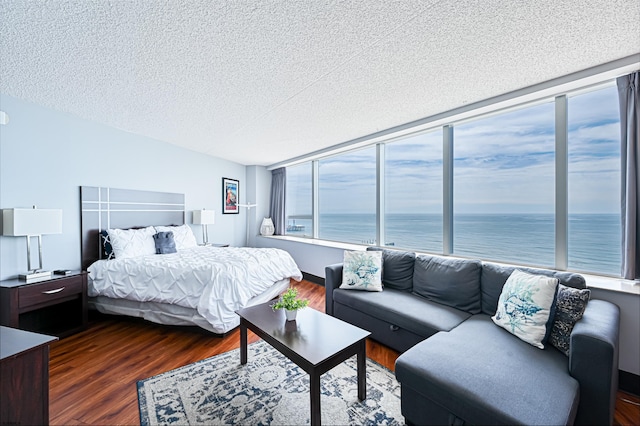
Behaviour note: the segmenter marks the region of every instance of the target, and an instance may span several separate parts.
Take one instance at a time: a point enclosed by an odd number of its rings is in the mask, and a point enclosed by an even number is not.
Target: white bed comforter
[[[92,297],[101,296],[145,302],[157,302],[178,305],[194,309],[210,323],[214,329],[227,331],[238,323],[237,310],[245,306],[250,299],[262,293],[276,282],[288,278],[300,281],[303,275],[287,251],[270,248],[222,248],[197,246],[173,254],[149,255],[131,258],[97,261],[88,268],[89,276],[88,296]]]

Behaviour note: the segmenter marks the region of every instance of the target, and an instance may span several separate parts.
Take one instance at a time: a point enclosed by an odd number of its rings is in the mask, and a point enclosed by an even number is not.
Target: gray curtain
[[[640,101],[639,89],[640,83],[640,72],[635,72],[629,75],[617,78],[617,83],[619,95],[621,120],[621,153],[622,197],[621,201],[622,207],[622,277],[628,279],[636,279],[640,277],[640,200],[638,193],[640,186]]]
[[[274,224],[275,230],[274,235],[284,235],[286,230],[285,204],[286,184],[286,168],[282,168],[279,168],[272,171],[272,176],[270,204],[270,215]]]

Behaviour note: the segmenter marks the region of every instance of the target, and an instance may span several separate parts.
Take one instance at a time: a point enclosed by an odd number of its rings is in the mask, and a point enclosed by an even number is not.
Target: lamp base
[[[51,271],[31,271],[30,273],[24,274],[19,275],[19,279],[27,282],[36,281],[41,279],[50,278],[51,276]]]

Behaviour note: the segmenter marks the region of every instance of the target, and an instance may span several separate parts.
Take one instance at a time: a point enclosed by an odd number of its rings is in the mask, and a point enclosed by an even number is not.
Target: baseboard
[[[632,373],[621,370],[619,370],[619,384],[618,386],[619,390],[635,395],[640,396],[640,376]]]
[[[325,284],[325,279],[321,277],[315,276],[315,275],[304,272],[302,272],[303,278],[304,279],[311,282],[324,286]]]

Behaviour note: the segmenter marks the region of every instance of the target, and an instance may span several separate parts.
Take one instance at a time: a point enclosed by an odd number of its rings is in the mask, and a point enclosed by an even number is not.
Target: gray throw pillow
[[[548,342],[569,357],[570,341],[571,333],[575,325],[582,317],[590,297],[590,290],[586,289],[576,289],[560,284],[557,291],[555,314]]]
[[[473,314],[481,313],[480,275],[481,271],[481,261],[474,260],[456,259],[424,255],[417,255],[415,261],[413,284],[413,292],[435,302],[455,308]]]
[[[376,247],[368,247],[366,251],[382,251],[382,282],[384,287],[404,291],[411,291],[413,286],[413,280],[414,266],[416,255],[412,252],[384,249]]]
[[[177,251],[175,242],[173,232],[169,231],[170,232],[158,232],[153,236],[155,244],[156,250],[156,254],[165,254],[176,253]]]

